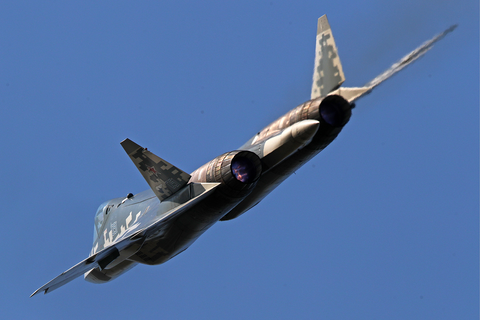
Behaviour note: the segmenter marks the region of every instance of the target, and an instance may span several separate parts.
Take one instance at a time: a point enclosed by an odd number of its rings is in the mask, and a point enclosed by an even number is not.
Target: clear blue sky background
[[[0,133],[2,138],[0,199],[3,206],[1,241],[3,245],[0,302],[1,319],[126,319],[131,318],[186,319],[478,319],[479,283],[479,1],[272,1],[245,1],[3,1],[0,5]],[[460,26],[418,61],[359,101],[349,124],[334,143],[295,174],[253,210],[235,220],[216,224],[184,253],[161,266],[139,266],[107,285],[94,285],[79,279],[46,296],[27,297],[37,288],[86,257],[91,247],[94,211],[102,201],[149,188],[118,143],[128,137],[188,172],[226,151],[233,150],[270,122],[310,97],[317,17],[328,13],[349,86],[362,85],[429,38],[457,22]]]

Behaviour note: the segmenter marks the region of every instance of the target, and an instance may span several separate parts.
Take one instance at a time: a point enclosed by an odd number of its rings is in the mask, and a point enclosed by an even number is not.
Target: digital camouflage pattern
[[[345,79],[335,43],[327,18],[323,16],[318,20],[315,63],[311,99],[288,112],[260,131],[237,150],[228,152],[211,160],[190,175],[128,139],[120,143],[151,188],[138,194],[110,200],[99,206],[94,221],[94,240],[90,256],[35,291],[32,296],[41,292],[48,293],[84,274],[86,280],[96,283],[103,283],[114,279],[139,263],[152,265],[163,263],[185,250],[202,234],[218,221],[234,219],[254,206],[294,172],[331,143],[350,119],[353,102],[370,91],[376,86],[427,52],[436,42],[453,30],[454,26],[423,44],[366,85],[358,88],[338,88]]]

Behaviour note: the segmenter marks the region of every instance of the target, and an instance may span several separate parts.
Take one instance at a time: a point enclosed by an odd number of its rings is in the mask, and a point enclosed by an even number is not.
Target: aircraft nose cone
[[[315,120],[303,120],[292,125],[292,137],[298,142],[303,144],[311,140],[318,130],[320,123],[319,121]]]

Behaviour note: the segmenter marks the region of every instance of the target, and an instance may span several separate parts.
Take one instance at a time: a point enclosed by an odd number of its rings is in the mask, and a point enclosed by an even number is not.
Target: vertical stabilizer
[[[326,15],[324,15],[318,19],[318,23],[316,40],[315,63],[311,96],[311,100],[322,96],[325,96],[333,90],[337,89],[345,80],[345,78],[340,60],[331,29]]]
[[[160,200],[162,201],[179,190],[181,188],[186,185],[191,176],[137,144],[129,139],[125,139],[121,144],[144,178]]]

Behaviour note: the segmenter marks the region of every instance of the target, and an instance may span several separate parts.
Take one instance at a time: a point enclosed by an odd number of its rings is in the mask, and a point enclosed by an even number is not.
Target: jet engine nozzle
[[[331,95],[324,98],[320,104],[319,109],[321,120],[331,126],[335,128],[339,127],[343,127],[348,121],[350,119],[352,106],[345,99],[340,96],[336,95]]]
[[[250,193],[262,173],[262,164],[260,159],[255,153],[248,151],[241,151],[237,150],[226,153],[217,157],[192,173],[190,182],[217,182],[221,183],[219,190],[225,197],[234,199],[243,197]]]
[[[255,182],[258,177],[258,168],[250,158],[243,156],[239,156],[238,155],[232,159],[230,167],[231,170],[235,179],[243,183],[250,183]]]

